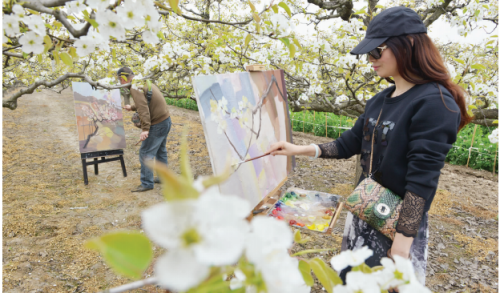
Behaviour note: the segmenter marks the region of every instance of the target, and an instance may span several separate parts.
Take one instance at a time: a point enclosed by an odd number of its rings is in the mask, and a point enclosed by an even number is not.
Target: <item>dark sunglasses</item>
[[[383,50],[387,49],[387,46],[382,46],[384,47],[378,47],[374,49],[367,53],[371,56],[376,59],[380,59],[382,54]]]

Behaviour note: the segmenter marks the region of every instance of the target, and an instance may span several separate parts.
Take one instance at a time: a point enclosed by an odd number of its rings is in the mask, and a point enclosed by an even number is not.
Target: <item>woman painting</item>
[[[427,30],[417,13],[406,7],[392,7],[375,16],[368,27],[365,39],[350,52],[355,55],[368,54],[368,59],[377,75],[395,85],[385,89],[367,101],[365,111],[358,119],[352,129],[345,132],[335,141],[321,145],[299,146],[284,142],[273,144],[270,149],[273,155],[304,155],[313,157],[345,159],[360,153],[363,172],[359,182],[369,176],[401,197],[403,202],[393,241],[348,212],[341,250],[355,250],[367,245],[375,253],[365,262],[370,266],[380,265],[381,257],[396,255],[411,259],[419,280],[424,286],[427,258],[428,230],[428,212],[436,192],[440,171],[444,164],[445,158],[456,139],[457,132],[472,119],[467,115],[463,89],[452,82],[440,54],[427,34]],[[344,280],[348,269],[340,274]]]

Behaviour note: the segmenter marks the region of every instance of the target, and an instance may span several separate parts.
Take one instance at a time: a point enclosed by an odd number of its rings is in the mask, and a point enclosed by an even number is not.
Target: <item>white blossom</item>
[[[65,6],[68,12],[68,14],[77,13],[79,13],[86,9],[86,7],[84,3],[85,0],[78,0],[74,1],[66,2],[66,4]]]
[[[43,37],[39,35],[32,31],[30,31],[26,33],[20,38],[19,42],[22,46],[22,51],[25,53],[29,53],[33,52],[35,54],[39,54],[43,52],[44,50],[43,41]]]
[[[496,127],[495,131],[494,129],[490,135],[488,135],[488,138],[491,143],[497,143],[499,139],[498,127],[497,129]]]
[[[82,36],[84,37],[81,37],[75,41],[74,46],[75,46],[77,51],[77,55],[81,57],[86,56],[91,53],[95,51],[96,44],[95,43],[93,39],[87,36]]]
[[[15,15],[8,15],[4,14],[3,17],[3,28],[5,32],[5,34],[9,36],[13,36],[19,33],[20,32],[19,27],[19,20],[17,16]]]
[[[99,11],[96,14],[96,20],[99,25],[99,31],[102,36],[107,39],[111,36],[115,38],[120,41],[125,40],[125,30],[122,24],[122,19],[116,14],[109,10]]]
[[[287,224],[284,222],[271,217],[254,217],[251,223],[251,232],[248,236],[246,243],[246,255],[249,261],[257,265],[264,261],[267,256],[280,251],[285,251],[293,245],[293,236],[291,231]]]
[[[373,255],[373,251],[372,251],[366,246],[354,251],[350,250],[346,250],[335,256],[330,261],[332,266],[335,270],[339,272],[345,268],[349,266],[355,267],[361,264],[368,258]]]
[[[379,273],[365,274],[359,271],[354,272],[352,271],[347,273],[346,277],[346,281],[345,285],[339,285],[335,286],[333,291],[336,293],[380,293],[381,291],[379,286],[377,283]]]
[[[37,15],[32,15],[27,18],[24,21],[29,28],[33,31],[41,36],[45,36],[46,34],[46,30],[45,23],[41,17]]]
[[[107,8],[110,4],[110,0],[86,0],[86,4],[91,8],[99,10],[98,11],[98,12],[103,10]]]
[[[125,29],[131,29],[135,27],[142,27],[145,25],[145,21],[143,17],[145,13],[145,7],[139,2],[132,2],[132,0],[126,0],[124,6],[121,6],[116,9],[118,15],[123,21],[123,25]]]
[[[144,42],[148,43],[149,44],[155,44],[159,43],[159,39],[156,33],[149,31],[151,30],[147,30],[142,33],[143,38]]]
[[[159,263],[156,267],[156,274],[163,286],[174,290],[183,291],[195,285],[205,277],[205,273],[210,266],[228,265],[237,262],[243,253],[245,237],[249,230],[249,226],[245,219],[251,209],[248,202],[235,196],[225,196],[220,194],[217,189],[209,189],[202,194],[198,200],[187,200],[166,202],[153,206],[142,213],[143,225],[144,230],[153,241],[168,250],[163,262]],[[178,268],[179,263],[186,263],[186,269],[183,273],[194,276],[184,278],[180,277],[168,277],[169,273],[175,276],[181,275],[182,268]],[[189,272],[193,267],[197,267],[193,273]],[[176,269],[178,273],[173,273]]]

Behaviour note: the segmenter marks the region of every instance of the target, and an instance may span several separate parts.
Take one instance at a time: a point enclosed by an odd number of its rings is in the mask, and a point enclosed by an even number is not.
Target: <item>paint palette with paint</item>
[[[281,194],[280,198],[269,212],[268,215],[287,222],[292,226],[304,228],[315,231],[323,232],[328,232],[333,226],[340,213],[342,206],[340,202],[340,196],[316,191],[310,191],[298,188],[290,188]]]

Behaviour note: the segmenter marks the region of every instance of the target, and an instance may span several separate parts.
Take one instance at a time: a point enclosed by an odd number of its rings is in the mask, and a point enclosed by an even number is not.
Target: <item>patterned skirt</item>
[[[381,258],[387,256],[387,251],[392,247],[392,240],[370,226],[365,222],[349,212],[346,219],[341,251],[348,250],[355,250],[367,245],[373,251],[373,255],[364,262],[371,267],[380,265]],[[428,253],[428,213],[426,212],[423,216],[417,235],[413,242],[410,252],[415,273],[421,284],[425,286],[425,275]],[[349,267],[342,271],[340,275],[345,284],[345,278],[346,274],[351,268]]]

